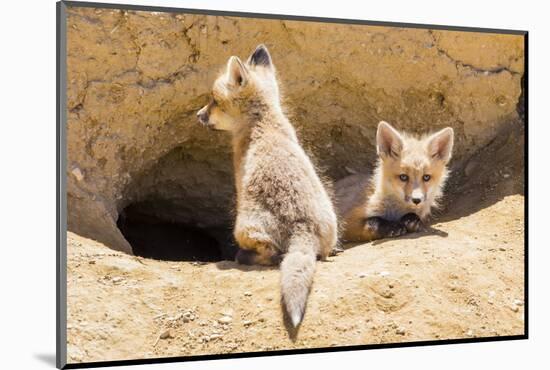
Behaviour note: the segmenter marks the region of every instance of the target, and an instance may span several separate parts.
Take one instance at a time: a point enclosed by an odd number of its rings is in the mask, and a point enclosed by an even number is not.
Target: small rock
[[[243,320],[243,325],[246,327],[248,327],[252,325],[253,323],[253,321],[249,320],[245,320],[244,322]]]
[[[111,281],[115,284],[118,284],[124,281],[125,280],[121,277],[113,277]]]
[[[400,327],[396,329],[396,334],[401,335],[405,335],[406,333],[405,329],[402,327]]]
[[[87,263],[94,265],[92,264],[96,264],[96,261],[94,260],[92,260]]]
[[[232,322],[232,318],[229,316],[224,316],[220,318],[219,317],[218,322],[221,324],[227,325],[231,323]]]
[[[253,295],[252,294],[250,291],[245,291],[244,293],[244,297],[245,296],[249,297]]]
[[[499,250],[502,251],[506,251],[506,248],[500,247]]]
[[[358,276],[359,278],[363,278],[367,276],[367,274],[363,272],[361,273],[359,273]]]
[[[169,329],[165,331],[160,334],[159,337],[161,339],[165,339],[172,338],[172,336],[170,331]]]
[[[517,306],[521,306],[523,305],[523,301],[518,299],[515,299],[513,302],[513,304]]]
[[[513,304],[508,307],[514,312],[518,312],[519,311],[519,307],[516,305]]]
[[[228,308],[228,309],[221,310],[219,313],[223,316],[227,316],[232,317],[233,315],[233,311],[234,313],[233,309]]]
[[[382,271],[378,274],[383,277],[386,276],[390,275],[390,272],[386,271]]]
[[[473,337],[473,331],[472,330],[468,330],[466,334],[468,337]]]
[[[84,176],[82,172],[79,167],[75,167],[71,172],[71,174],[75,177],[78,182],[81,182],[84,178]]]

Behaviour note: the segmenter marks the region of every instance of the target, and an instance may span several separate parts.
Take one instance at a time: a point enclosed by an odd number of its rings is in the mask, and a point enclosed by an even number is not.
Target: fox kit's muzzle
[[[424,195],[422,191],[423,190],[416,188],[418,189],[414,189],[411,194],[410,200],[416,205],[420,204],[424,199]]]

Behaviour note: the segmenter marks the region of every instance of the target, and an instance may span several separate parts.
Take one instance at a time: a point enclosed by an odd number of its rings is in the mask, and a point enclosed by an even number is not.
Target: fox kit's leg
[[[236,255],[235,260],[237,263],[245,265],[262,265],[266,266],[277,265],[282,261],[282,255],[272,251],[265,252],[260,254],[252,250],[239,249]]]
[[[248,215],[243,215],[239,214],[236,223],[234,233],[235,238],[240,248],[236,256],[236,261],[241,264],[246,264],[273,265],[278,263],[280,254],[274,243],[262,223],[262,217],[258,215],[255,217]]]
[[[373,240],[391,237],[395,237],[400,236],[407,233],[407,228],[404,223],[400,222],[392,221],[379,217],[370,217],[365,220],[365,225],[363,231],[364,236],[365,240]]]

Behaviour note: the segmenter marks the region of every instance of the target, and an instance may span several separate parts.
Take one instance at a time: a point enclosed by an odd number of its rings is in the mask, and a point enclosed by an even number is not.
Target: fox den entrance
[[[233,180],[231,176],[232,163],[230,156],[222,156],[225,163],[217,155],[213,156],[194,147],[194,155],[189,154],[190,148],[181,146],[173,149],[161,157],[145,169],[133,175],[122,196],[117,223],[119,230],[132,247],[134,255],[161,260],[213,262],[223,260],[233,260],[237,252],[232,235],[233,216],[231,211],[234,195]],[[226,171],[217,170],[211,162],[224,163]],[[200,140],[196,139],[189,142],[193,143]]]
[[[135,255],[159,260],[176,261],[189,261],[212,262],[220,261],[231,257],[227,250],[231,243],[228,234],[218,229],[201,228],[180,222],[168,221],[148,212],[147,207],[137,203],[128,206],[121,213],[117,221],[117,226],[131,246]]]

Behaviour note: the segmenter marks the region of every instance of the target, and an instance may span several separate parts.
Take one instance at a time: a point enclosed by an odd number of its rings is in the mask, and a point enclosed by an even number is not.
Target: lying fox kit
[[[415,232],[422,228],[422,224],[430,214],[432,208],[437,207],[437,201],[442,195],[443,186],[448,175],[447,164],[451,157],[454,136],[452,128],[448,127],[432,135],[419,139],[399,132],[386,122],[380,122],[377,132],[377,150],[379,161],[372,177],[360,174],[347,177],[335,183],[339,214],[344,223],[344,239],[350,241],[369,241],[382,238],[398,236],[408,232]]]
[[[240,248],[235,259],[240,263],[270,265],[280,263],[282,300],[293,325],[298,326],[302,320],[314,273],[317,256],[324,260],[337,243],[337,218],[331,201],[311,162],[299,144],[293,127],[282,111],[276,74],[270,54],[265,46],[259,45],[245,64],[235,55],[229,59],[225,72],[214,83],[211,101],[197,113],[200,122],[207,127],[231,132],[232,136],[234,166],[237,195],[237,215],[234,230],[234,236]]]

